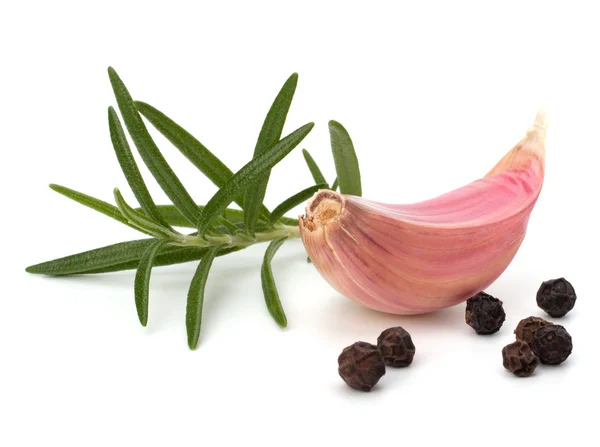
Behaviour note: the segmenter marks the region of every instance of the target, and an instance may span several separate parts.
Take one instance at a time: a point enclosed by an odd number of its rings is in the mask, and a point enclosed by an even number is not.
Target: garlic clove
[[[433,199],[414,204],[391,205],[325,190],[317,192],[307,206],[305,215],[300,217],[300,230],[303,242],[315,267],[335,289],[347,297],[376,310],[400,314],[424,313],[457,304],[486,288],[497,279],[511,262],[524,238],[530,214],[540,193],[544,176],[544,142],[546,130],[546,117],[540,112],[533,127],[521,141],[482,179]]]

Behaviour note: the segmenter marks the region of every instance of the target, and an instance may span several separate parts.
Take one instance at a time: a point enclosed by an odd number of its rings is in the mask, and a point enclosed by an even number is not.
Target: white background
[[[516,2],[439,3],[418,2],[138,2],[19,2],[0,5],[0,124],[2,219],[0,322],[0,446],[217,445],[242,444],[279,445],[485,445],[594,443],[598,393],[598,192],[600,72],[598,68],[599,17],[590,3]],[[208,283],[200,349],[188,351],[185,335],[185,296],[196,263],[154,270],[148,329],[138,325],[133,298],[133,272],[57,279],[25,274],[27,265],[139,236],[136,232],[52,192],[46,185],[56,182],[110,201],[115,186],[133,201],[109,143],[106,109],[115,104],[106,72],[108,65],[115,67],[135,97],[154,105],[185,126],[235,171],[250,158],[265,113],[284,80],[295,70],[301,75],[285,133],[313,120],[317,126],[302,145],[311,151],[331,182],[334,176],[326,121],[342,121],[352,136],[361,162],[364,197],[396,203],[424,200],[481,177],[523,134],[541,103],[550,112],[546,181],[520,252],[502,277],[487,290],[503,300],[508,319],[499,334],[479,337],[464,322],[464,305],[419,317],[397,317],[364,309],[335,293],[307,262],[301,242],[286,243],[272,263],[290,327],[280,330],[264,308],[259,271],[264,245],[216,261]],[[512,331],[522,317],[544,315],[534,302],[540,282],[560,275],[572,281],[578,294],[577,307],[561,321],[574,338],[574,354],[560,367],[539,367],[533,378],[517,379],[502,368],[500,349],[514,338]],[[357,340],[374,341],[383,328],[402,324],[411,334],[418,350],[412,367],[389,371],[371,393],[354,392],[337,375],[337,357],[343,347]],[[269,208],[313,182],[298,149],[274,169],[266,200]],[[199,202],[206,202],[216,189],[163,138],[155,139],[187,188]],[[156,201],[166,203],[165,195],[144,170]]]

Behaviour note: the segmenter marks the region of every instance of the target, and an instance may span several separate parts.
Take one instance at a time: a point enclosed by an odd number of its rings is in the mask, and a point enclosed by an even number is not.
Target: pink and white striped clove
[[[522,140],[498,162],[484,178],[433,199],[418,203],[402,205],[385,204],[327,190],[318,191],[307,204],[305,215],[300,217],[300,231],[303,242],[313,264],[326,280],[343,295],[372,309],[395,314],[416,314],[429,312],[457,304],[485,289],[501,275],[512,261],[525,236],[529,217],[543,186],[547,119],[543,112],[539,112],[533,125]]]

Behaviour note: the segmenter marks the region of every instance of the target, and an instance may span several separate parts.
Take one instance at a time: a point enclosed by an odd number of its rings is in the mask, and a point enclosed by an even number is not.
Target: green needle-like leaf
[[[303,155],[307,165],[316,184],[322,184],[327,183],[326,180],[317,164],[312,157],[309,152],[305,149],[303,149]]]
[[[61,185],[49,184],[51,189],[75,201],[112,218],[134,229],[145,233],[152,236],[156,234],[131,224],[128,219],[124,217],[119,208],[109,203]],[[157,205],[157,209],[165,220],[168,226],[173,226],[189,228],[196,228],[196,225],[192,225],[179,211],[174,205]],[[239,227],[234,224],[243,223],[243,211],[231,208],[227,208],[224,212],[223,218],[227,220],[230,224],[226,224],[222,219],[218,222],[231,230],[239,231],[243,226]],[[297,219],[285,217],[281,217],[280,220],[285,225],[295,226],[299,225]],[[144,211],[140,208],[133,209],[139,214]],[[199,205],[201,211],[204,207]]]
[[[169,226],[158,210],[149,192],[138,168],[128,143],[120,121],[117,114],[113,108],[109,107],[108,113],[110,134],[114,150],[121,168],[130,187],[135,196],[146,215],[164,226]]]
[[[266,251],[261,270],[261,281],[266,304],[271,315],[280,327],[287,327],[287,319],[281,303],[272,272],[271,263],[273,257],[279,248],[286,239],[286,237],[282,237],[271,242]]]
[[[49,184],[50,188],[55,191],[81,204],[108,216],[132,228],[152,236],[150,232],[141,229],[129,223],[129,222],[122,214],[117,207],[101,200],[85,194],[63,186],[54,184]]]
[[[298,79],[298,75],[295,73],[290,76],[281,89],[273,103],[265,119],[255,147],[253,158],[271,148],[280,140],[283,129],[295,91]],[[252,187],[246,189],[244,197],[244,223],[249,234],[253,234],[254,226],[259,214],[261,206],[263,202],[270,175],[269,169],[265,173],[258,177]]]
[[[188,294],[186,312],[186,326],[189,349],[196,349],[199,339],[201,328],[205,286],[212,263],[218,251],[218,247],[211,247],[203,256],[192,280]]]
[[[165,246],[155,258],[153,268],[178,264],[185,263],[198,260],[202,258],[208,249],[207,248],[191,247]],[[136,260],[99,269],[93,269],[80,273],[87,274],[95,274],[113,272],[136,269],[140,260]],[[240,246],[221,249],[217,254],[218,257],[242,250],[247,247]]]
[[[214,183],[217,187],[221,187],[233,176],[233,172],[199,141],[183,128],[163,113],[152,106],[146,103],[138,101],[134,101],[135,106],[142,115],[163,135],[194,165]],[[270,213],[266,207],[261,206],[261,216],[268,219]],[[243,207],[243,194],[242,194],[234,200],[240,207]]]
[[[345,128],[339,123],[333,120],[329,122],[329,130],[332,150],[341,193],[358,196],[362,196],[360,173],[358,161],[351,138]]]
[[[230,234],[234,234],[240,231],[240,229],[234,224],[222,216],[217,216],[216,221],[216,225],[219,227],[224,227]]]
[[[234,173],[198,140],[188,132],[160,111],[148,104],[140,101],[134,101],[137,110],[189,160],[208,178],[218,187],[222,186]]]
[[[181,214],[177,208],[172,205],[157,205],[158,209],[165,219],[171,226],[189,228],[196,228],[198,225],[191,225]],[[223,217],[235,224],[238,228],[243,229],[243,211],[230,208],[226,208],[223,213]],[[286,225],[293,226],[298,226],[298,222],[297,218],[281,217],[280,222]],[[199,209],[202,211],[205,207],[199,205]],[[140,212],[141,208],[136,208],[136,211]]]
[[[148,247],[155,239],[144,239],[118,243],[46,262],[29,267],[25,270],[30,273],[57,276],[65,276],[79,274],[94,274],[120,271],[125,270],[137,269],[141,257]],[[198,260],[203,256],[207,249],[199,247],[186,247],[166,245],[156,257],[153,266],[156,267],[182,263]],[[232,247],[219,250],[217,256],[221,256],[241,250],[247,247]]]
[[[144,252],[155,239],[141,239],[114,244],[38,264],[27,267],[26,271],[30,273],[49,275],[69,275],[81,273],[94,269],[101,269],[135,260],[139,260]]]
[[[200,236],[203,236],[214,218],[221,213],[233,200],[240,192],[244,191],[258,179],[264,173],[271,169],[297,146],[312,129],[314,125],[313,123],[308,123],[284,138],[271,148],[260,154],[239,170],[209,201],[206,205],[198,222],[198,232]]]
[[[198,224],[190,224],[174,205],[158,205],[159,212],[160,212],[168,223],[173,226],[188,228],[196,228]],[[224,212],[224,217],[234,224],[243,222],[243,211],[231,208],[227,208]],[[199,208],[202,212],[204,206],[199,205]]]
[[[285,225],[292,226],[298,226],[299,224],[299,222],[297,218],[291,218],[283,216],[278,220]]]
[[[332,191],[336,191],[339,185],[339,182],[337,176],[330,188]]]
[[[133,225],[145,232],[153,235],[158,238],[170,239],[177,235],[168,228],[163,227],[148,217],[138,212],[128,205],[117,188],[114,188],[114,194],[115,200],[119,209],[123,215]]]
[[[196,228],[196,224],[193,224],[188,221],[174,205],[157,205],[159,211],[168,224],[173,227],[192,228]],[[141,211],[141,208],[136,208],[136,211]]]
[[[285,213],[289,211],[296,206],[304,202],[309,199],[312,195],[320,189],[327,189],[328,187],[327,183],[312,186],[303,190],[287,199],[280,204],[272,211],[270,223],[273,224],[279,220]]]
[[[149,287],[151,272],[154,260],[158,252],[168,241],[156,240],[151,244],[143,254],[139,262],[134,284],[135,302],[138,315],[140,322],[144,327],[147,325],[149,301]]]
[[[113,68],[109,67],[108,72],[115,96],[126,126],[144,162],[161,187],[172,202],[191,223],[196,222],[200,213],[197,206],[183,186],[162,155],[147,130],[126,87]]]

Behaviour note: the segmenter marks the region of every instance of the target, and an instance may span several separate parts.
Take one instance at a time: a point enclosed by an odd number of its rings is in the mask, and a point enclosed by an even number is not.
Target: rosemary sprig
[[[311,155],[304,149],[303,154],[316,185],[293,194],[270,213],[263,203],[271,169],[300,144],[312,129],[314,123],[308,123],[281,139],[282,133],[298,80],[297,73],[290,76],[275,99],[266,117],[255,147],[253,158],[235,173],[224,164],[191,134],[155,108],[141,101],[134,101],[125,85],[114,69],[109,68],[109,78],[126,128],[143,161],[173,204],[157,205],[152,198],[134,159],[118,114],[111,106],[107,111],[112,145],[125,178],[139,205],[135,207],[128,204],[118,189],[114,190],[115,206],[102,200],[60,185],[49,185],[53,190],[83,205],[152,237],[151,238],[122,242],[30,266],[26,269],[29,273],[59,276],[79,274],[95,274],[135,269],[134,299],[140,323],[145,327],[148,321],[150,278],[153,267],[196,261],[200,262],[189,289],[186,316],[186,324],[189,348],[196,349],[199,340],[206,283],[214,258],[227,255],[257,243],[270,242],[264,256],[261,272],[261,280],[267,309],[279,326],[286,327],[287,319],[278,294],[271,266],[274,255],[286,240],[299,237],[298,219],[284,215],[320,189],[336,189],[339,177],[341,192],[359,194],[361,190],[358,163],[350,137],[340,123],[330,122],[331,143],[338,177],[330,187]],[[194,201],[170,167],[145,126],[142,115],[219,188],[205,206]],[[187,234],[177,231],[174,227],[198,230]],[[231,202],[237,203],[242,209],[227,208]]]

